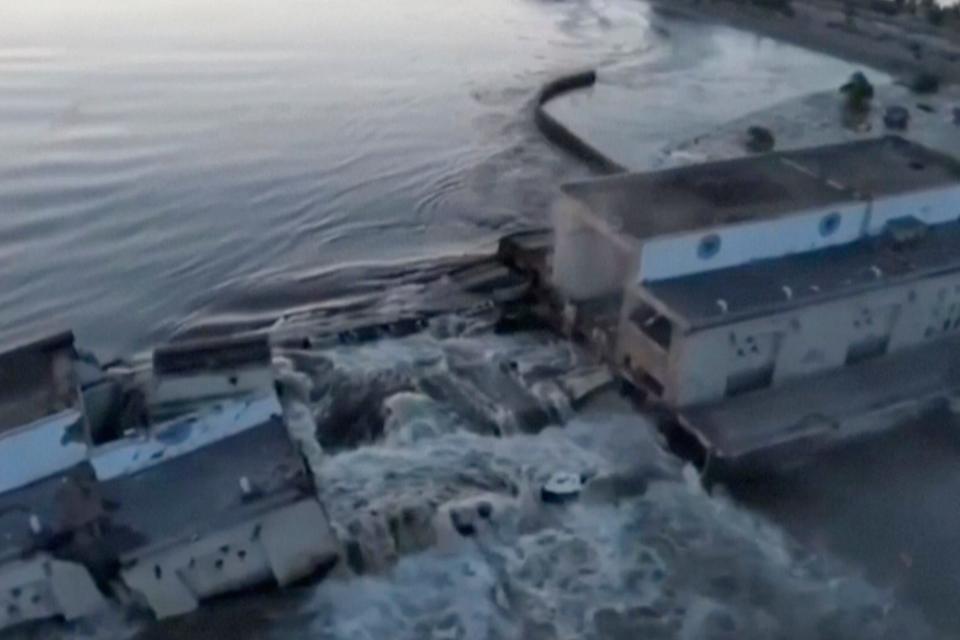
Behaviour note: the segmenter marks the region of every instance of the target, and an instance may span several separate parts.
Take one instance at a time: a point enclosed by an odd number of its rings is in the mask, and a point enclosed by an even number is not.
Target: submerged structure
[[[337,560],[337,549],[302,459],[287,430],[271,367],[270,349],[265,337],[181,344],[156,350],[150,368],[104,372],[74,348],[72,333],[61,333],[0,353],[0,629],[53,616],[70,620],[98,612],[109,597],[128,604],[145,606],[159,618],[191,611],[204,598],[269,581],[283,585],[321,569]]]
[[[73,371],[74,351],[72,334],[64,333],[11,349],[0,357],[0,587],[0,630],[24,621],[60,616],[70,620],[92,613],[106,604],[88,568],[75,560],[72,553],[57,554],[53,549],[56,540],[89,530],[97,514],[86,508],[88,490],[95,483],[93,471],[87,463],[88,445],[86,439],[88,428],[83,402]],[[61,496],[72,491],[77,497],[75,507],[61,508]]]
[[[541,483],[537,492],[521,491],[520,481],[489,484],[460,469],[470,489],[406,503],[370,505],[334,484],[345,468],[316,466],[323,452],[379,436],[413,442],[442,427],[421,418],[425,406],[451,407],[475,432],[495,438],[532,433],[567,416],[618,376],[641,394],[673,444],[711,472],[741,472],[797,464],[822,447],[951,403],[960,385],[960,163],[900,138],[888,138],[564,185],[553,232],[522,233],[503,239],[498,256],[440,264],[401,277],[393,291],[374,290],[295,312],[236,337],[179,341],[156,349],[148,362],[105,366],[76,348],[71,332],[57,334],[0,352],[0,630],[47,618],[75,619],[91,616],[114,603],[165,618],[194,610],[204,599],[261,584],[283,585],[341,566],[358,574],[377,569],[401,551],[419,551],[454,531],[465,538],[535,502],[558,508],[583,492],[596,498],[642,493],[662,470],[640,476],[597,473],[591,464],[523,482]],[[520,357],[515,346],[495,356],[467,346],[455,324],[470,319],[496,332],[528,329],[531,308],[538,328],[544,319],[593,353],[564,342],[551,357]],[[430,331],[450,339],[440,353],[412,351],[376,376],[354,361],[357,343]],[[315,385],[299,389],[279,373],[271,344],[292,367],[296,357],[312,364]],[[625,428],[612,439],[630,465],[640,465]],[[645,430],[649,423],[627,407],[632,428]]]
[[[957,341],[960,319],[960,162],[895,136],[566,185],[555,212],[556,230],[552,240],[531,236],[506,239],[500,249],[505,258],[537,278],[547,314],[561,319],[566,332],[582,337],[632,383],[672,416],[667,428],[709,466],[743,469],[795,463],[825,444],[901,421],[904,417],[942,404],[960,392]]]

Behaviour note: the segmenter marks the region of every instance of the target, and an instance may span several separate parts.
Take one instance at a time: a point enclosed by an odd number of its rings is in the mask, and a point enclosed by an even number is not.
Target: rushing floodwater
[[[615,117],[626,139],[645,149],[685,134],[714,118],[744,112],[779,98],[837,84],[848,68],[834,60],[728,29],[666,21],[632,0],[547,2],[529,0],[405,1],[105,0],[93,3],[36,0],[4,3],[0,11],[0,290],[0,340],[32,333],[38,323],[73,326],[83,343],[105,353],[121,353],[156,342],[197,317],[232,316],[285,305],[285,291],[302,284],[317,270],[346,262],[393,260],[472,248],[516,225],[541,219],[557,181],[581,169],[541,142],[529,122],[529,101],[536,86],[560,71],[606,64],[635,84],[655,84],[650,104],[625,102]]]
[[[541,140],[530,121],[531,99],[540,83],[565,70],[601,66],[601,86],[551,107],[576,124],[587,125],[612,152],[639,167],[657,162],[659,149],[729,118],[796,95],[837,85],[852,69],[842,62],[728,29],[661,17],[634,0],[543,2],[528,0],[274,0],[101,0],[33,0],[0,7],[0,342],[34,333],[39,325],[73,326],[82,343],[108,356],[142,348],[179,331],[247,320],[320,300],[333,289],[377,283],[375,264],[475,250],[519,225],[542,223],[557,182],[586,171]],[[675,636],[700,640],[705,624],[725,638],[733,628],[770,638],[779,624],[783,637],[857,637],[885,619],[884,597],[861,583],[831,578],[836,566],[812,563],[765,524],[677,482],[619,507],[587,506],[562,523],[516,532],[513,521],[498,523],[488,545],[445,548],[401,560],[388,580],[366,578],[264,597],[236,600],[156,630],[156,637],[524,637],[651,637],[650,606]],[[349,520],[354,500],[393,503],[409,497],[408,489],[456,499],[566,467],[632,470],[638,452],[653,449],[628,407],[602,407],[538,438],[480,439],[449,416],[458,409],[403,391],[373,400],[400,412],[385,444],[337,454],[323,468],[333,509]],[[844,506],[873,497],[859,512],[877,527],[887,518],[935,520],[936,504],[903,509],[861,491],[825,493],[823,482],[852,488],[871,480],[909,497],[909,489],[851,461],[849,472],[823,472],[815,488],[790,480],[748,492],[745,499],[785,521],[799,537],[867,565],[889,564],[877,577],[883,585],[906,582],[911,604],[928,600],[942,613],[959,587],[936,575],[936,547],[925,546],[923,528],[898,527],[879,537],[880,555],[860,544],[862,519],[843,520]],[[342,375],[373,383],[382,369],[409,371],[439,366],[466,348],[455,337],[370,346],[341,356]],[[666,574],[675,593],[665,601],[652,586]],[[505,349],[489,337],[465,350]],[[330,275],[349,264],[348,276]],[[904,564],[918,569],[903,579]]]

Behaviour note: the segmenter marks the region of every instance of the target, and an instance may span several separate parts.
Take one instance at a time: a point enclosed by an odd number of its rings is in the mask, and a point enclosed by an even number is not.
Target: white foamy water
[[[369,291],[395,283],[383,275],[404,260],[472,250],[510,229],[544,220],[557,183],[585,170],[542,141],[530,122],[530,102],[539,84],[573,67],[608,66],[615,82],[636,73],[635,96],[654,89],[647,103],[626,102],[611,122],[639,125],[621,130],[620,142],[647,150],[704,124],[703,111],[750,111],[762,91],[782,97],[836,84],[843,63],[736,31],[700,24],[675,25],[632,0],[531,1],[525,0],[300,2],[107,0],[96,4],[39,0],[0,6],[0,238],[0,338],[13,339],[47,324],[73,325],[84,345],[111,355],[142,348],[181,330],[260,322],[362,285]],[[546,379],[582,364],[570,349],[543,336],[494,337],[486,327],[456,320],[437,323],[429,334],[368,345],[283,353],[309,384],[288,406],[316,473],[319,490],[346,546],[339,572],[317,585],[221,600],[187,617],[154,626],[115,610],[96,621],[36,628],[11,636],[38,638],[625,638],[923,638],[924,626],[890,596],[860,581],[855,570],[804,552],[766,521],[703,492],[657,449],[646,421],[613,396],[573,414],[550,393],[536,394],[552,425],[537,433],[461,380],[468,364],[516,361],[518,375]],[[557,471],[588,479],[581,500],[568,505],[542,504],[539,487]]]
[[[493,435],[517,405],[506,400],[512,381],[523,380],[526,388],[593,365],[580,351],[544,333],[494,335],[486,319],[437,318],[423,334],[359,345],[283,351],[286,408],[296,438],[312,443],[308,455],[320,495],[344,548],[341,565],[321,583],[270,594],[242,595],[206,605],[195,613],[156,625],[116,613],[67,628],[51,624],[34,631],[36,638],[263,638],[452,639],[731,638],[835,639],[931,637],[920,617],[836,561],[805,551],[773,525],[721,496],[707,495],[694,472],[661,450],[649,420],[613,391],[604,391],[571,414],[547,399],[534,404],[551,418],[543,428]],[[558,472],[583,479],[583,489],[573,502],[544,501],[541,488]],[[332,404],[328,391],[351,388],[355,395]],[[364,426],[359,434],[341,428],[341,421]],[[461,401],[460,390],[475,396],[468,409]],[[476,372],[497,371],[494,384]]]
[[[886,594],[878,592],[828,560],[804,553],[774,527],[721,498],[710,497],[658,447],[649,423],[626,402],[608,393],[565,423],[535,433],[492,438],[455,407],[407,391],[385,397],[382,406],[391,408],[383,439],[332,455],[318,470],[319,484],[333,519],[363,539],[363,557],[374,556],[373,575],[319,586],[309,604],[323,612],[309,625],[312,637],[483,638],[719,638],[732,637],[835,638],[896,637],[905,631],[918,638],[923,629]],[[471,349],[492,367],[503,358],[576,367],[577,353],[541,335],[538,340],[483,336],[467,340],[414,338],[399,353],[396,344],[354,348],[337,356],[364,370],[365,378],[420,376],[446,370],[446,353]],[[590,478],[580,501],[570,505],[544,504],[538,490],[558,470]],[[472,536],[459,536],[446,521],[452,508],[476,526]],[[433,351],[424,368],[409,365],[422,351]],[[489,517],[471,515],[481,502],[492,507]]]
[[[315,400],[310,404],[322,439],[327,429],[328,449],[313,462],[320,495],[346,549],[343,567],[319,585],[245,606],[261,610],[253,638],[690,638],[873,638],[926,637],[921,619],[832,560],[804,551],[775,527],[721,497],[706,495],[695,476],[660,449],[649,421],[615,393],[605,392],[568,418],[536,432],[494,437],[486,417],[424,390],[424,380],[442,379],[483,394],[464,372],[464,361],[498,369],[503,361],[517,363],[516,371],[552,376],[587,364],[582,355],[547,335],[494,336],[470,321],[452,334],[448,328],[402,339],[316,351],[290,351],[285,355],[312,379]],[[568,504],[543,503],[540,487],[556,472],[572,473],[587,480],[579,500]],[[221,603],[161,631],[216,629],[234,608]],[[322,390],[348,379],[357,401],[332,408]],[[335,423],[348,416],[366,425],[362,437],[344,436]],[[154,630],[152,637],[186,637]],[[346,437],[350,445],[337,447],[337,437]]]

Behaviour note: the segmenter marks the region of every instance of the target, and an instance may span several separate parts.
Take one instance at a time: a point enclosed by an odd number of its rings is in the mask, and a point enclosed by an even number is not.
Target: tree
[[[863,72],[858,71],[851,75],[849,81],[840,88],[840,91],[846,95],[847,105],[852,111],[862,112],[869,111],[874,93],[874,88]]]

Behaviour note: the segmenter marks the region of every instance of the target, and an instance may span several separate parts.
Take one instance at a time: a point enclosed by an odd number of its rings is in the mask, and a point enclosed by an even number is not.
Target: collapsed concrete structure
[[[283,585],[335,563],[339,553],[301,457],[288,435],[271,368],[271,352],[265,337],[174,345],[156,350],[151,368],[109,376],[78,354],[69,331],[16,347],[0,355],[0,628],[52,617],[72,619],[91,615],[106,606],[106,597],[144,605],[159,618],[191,611],[204,598],[269,581]]]
[[[55,335],[0,353],[0,629],[51,617],[73,619],[93,615],[110,600],[150,610],[160,618],[191,611],[205,598],[264,583],[283,585],[343,562],[359,573],[377,566],[383,550],[363,527],[332,531],[363,503],[336,504],[331,524],[291,425],[298,421],[273,362],[270,340],[290,354],[316,360],[315,345],[342,345],[417,332],[446,313],[482,316],[502,330],[525,327],[531,292],[544,318],[594,350],[613,370],[665,412],[664,427],[676,443],[691,445],[703,466],[720,470],[795,463],[824,445],[898,422],[906,416],[947,404],[960,392],[957,330],[960,326],[960,164],[897,137],[565,185],[556,210],[556,233],[524,233],[503,239],[499,259],[488,257],[476,265],[441,268],[401,306],[351,300],[346,313],[302,312],[248,337],[181,342],[158,348],[148,364],[102,367],[74,347],[72,333]],[[458,407],[474,427],[497,438],[540,429],[611,381],[610,372],[589,357],[564,364],[495,359],[451,347],[443,362],[392,388],[391,395],[418,389],[423,398],[351,393],[352,377],[326,360],[325,399],[346,398],[324,412],[337,435],[356,428],[357,404],[370,411],[440,399]],[[381,520],[370,509],[371,529],[394,539],[393,551],[419,549],[449,528],[471,537],[493,509],[488,499],[473,498],[400,509]],[[586,475],[553,474],[538,492],[543,503],[560,504],[579,492]],[[322,430],[304,405],[311,439]],[[586,491],[603,485],[590,478]]]

